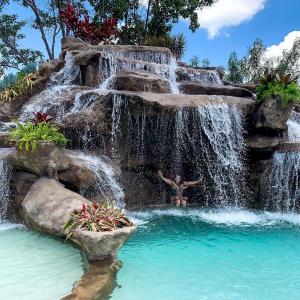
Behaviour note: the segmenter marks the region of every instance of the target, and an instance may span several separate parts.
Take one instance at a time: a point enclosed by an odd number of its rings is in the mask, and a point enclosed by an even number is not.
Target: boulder
[[[93,232],[76,229],[71,239],[81,247],[89,260],[94,261],[102,260],[108,257],[116,257],[118,251],[129,238],[136,229],[135,225],[131,226],[117,229],[113,231],[105,232]]]
[[[64,236],[63,229],[64,224],[68,221],[72,210],[81,208],[83,203],[89,205],[92,203],[78,194],[67,189],[60,183],[53,179],[41,178],[31,186],[22,204],[24,217],[26,224],[32,228],[44,232],[60,236]],[[76,229],[71,238],[71,240],[81,247],[89,260],[96,261],[105,259],[116,256],[118,251],[135,230],[137,226],[133,226],[121,228],[110,232],[92,232],[84,230]]]
[[[205,83],[195,82],[183,82],[185,83],[181,83],[179,88],[181,92],[185,94],[196,95],[221,95],[232,96],[239,97],[252,98],[255,96],[250,91],[244,88],[231,86],[227,85],[221,85]]]
[[[57,72],[63,68],[64,64],[64,60],[60,59],[55,59],[53,60],[52,60],[40,63],[38,70],[40,76],[50,78],[51,74],[55,72]]]
[[[83,203],[90,204],[90,202],[78,194],[67,189],[60,183],[53,179],[41,178],[33,184],[27,194],[22,204],[25,221],[28,226],[34,229],[59,236],[63,235],[62,232],[63,227],[69,218],[70,214],[73,209],[79,209]]]
[[[70,159],[65,155],[63,149],[59,148],[52,142],[45,142],[41,141],[37,143],[37,147],[35,151],[27,151],[24,149],[22,150],[18,149],[15,157],[11,156],[10,160],[14,167],[19,169],[24,170],[39,176],[48,176],[51,178],[57,178],[58,173],[68,169],[71,165]]]
[[[157,75],[149,72],[143,71],[130,71],[122,70],[116,74],[113,85],[114,90],[138,91],[146,92],[161,93],[170,93],[171,91],[170,83],[166,80]]]
[[[253,123],[255,128],[263,130],[276,131],[282,131],[286,128],[286,124],[291,114],[293,109],[293,105],[289,104],[284,107],[282,106],[280,96],[270,97],[261,102],[259,106],[256,110],[253,116]]]

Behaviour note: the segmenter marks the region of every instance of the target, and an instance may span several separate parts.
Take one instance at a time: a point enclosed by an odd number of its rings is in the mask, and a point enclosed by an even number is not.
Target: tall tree
[[[42,52],[20,47],[20,41],[25,38],[25,35],[21,32],[26,23],[25,21],[18,21],[17,15],[13,15],[1,14],[0,17],[0,75],[2,75],[6,70],[11,69],[15,69],[19,70],[25,65],[31,62],[37,62],[35,61],[43,55],[40,53]]]
[[[213,4],[214,0],[154,0],[148,3],[148,9],[150,12],[151,19],[147,24],[147,28],[144,30],[150,35],[159,36],[169,34],[172,28],[173,24],[178,22],[180,18],[188,19],[190,23],[189,28],[194,32],[200,25],[198,21],[198,17],[197,10],[203,9],[205,6],[209,6]]]
[[[237,54],[236,52],[232,52],[229,57],[227,70],[228,72],[226,78],[228,80],[233,83],[239,84],[243,83],[243,77],[241,69],[240,62],[237,56]]]

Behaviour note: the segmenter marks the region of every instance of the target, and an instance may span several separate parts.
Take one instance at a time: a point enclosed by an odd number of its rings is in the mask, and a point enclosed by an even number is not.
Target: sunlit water
[[[83,274],[82,260],[79,250],[59,240],[30,231],[25,228],[20,226],[2,223],[0,226],[0,299],[13,300],[57,300],[70,293],[73,285]]]
[[[140,226],[129,242],[122,248],[119,257],[123,263],[123,267],[117,277],[118,287],[112,292],[111,299],[116,300],[153,300],[200,300],[204,299],[213,300],[240,300],[245,299],[249,300],[284,299],[295,300],[300,298],[300,215],[288,215],[262,212],[258,213],[246,211],[234,210],[205,211],[199,210],[169,209],[135,213],[131,215]]]

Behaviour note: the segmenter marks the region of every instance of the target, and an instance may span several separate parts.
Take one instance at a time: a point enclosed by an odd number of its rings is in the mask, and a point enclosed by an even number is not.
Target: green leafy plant
[[[65,224],[63,228],[63,233],[67,235],[67,240],[74,233],[75,229],[78,229],[96,232],[111,231],[115,230],[115,229],[133,225],[133,223],[127,218],[123,209],[117,208],[112,202],[106,201],[102,203],[94,203],[91,205],[82,204],[82,208],[78,209],[74,209],[70,214],[70,218]]]
[[[257,94],[257,101],[263,101],[270,97],[276,97],[276,96],[280,97],[282,107],[286,107],[288,104],[300,102],[300,88],[297,82],[297,77],[290,74],[283,74],[269,73],[259,79],[259,83],[256,90]]]
[[[26,93],[30,90],[32,90],[33,86],[38,78],[36,73],[32,73],[26,74],[20,73],[17,80],[0,92],[0,101],[5,102],[9,102],[13,100],[16,97]]]
[[[38,141],[51,141],[57,145],[61,146],[65,146],[68,140],[64,136],[53,124],[48,123],[44,122],[38,123],[29,122],[24,124],[18,122],[16,128],[12,129],[9,134],[9,140],[16,142],[16,146],[21,150],[25,148],[26,151],[35,151]]]

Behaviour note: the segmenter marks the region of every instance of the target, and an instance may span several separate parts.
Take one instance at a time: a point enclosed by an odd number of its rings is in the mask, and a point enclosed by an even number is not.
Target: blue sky
[[[174,26],[173,33],[184,33],[187,41],[187,49],[183,60],[187,61],[194,55],[198,55],[201,59],[208,58],[212,65],[221,65],[226,66],[229,54],[234,50],[241,56],[245,54],[248,48],[257,37],[262,39],[267,46],[279,45],[289,33],[295,31],[300,31],[300,20],[299,16],[300,8],[300,0],[291,0],[287,2],[280,0],[219,0],[219,3],[214,7],[199,13],[202,28],[193,33],[188,30],[188,24],[183,20]],[[45,52],[37,31],[26,28],[25,32],[26,38],[23,43],[24,46],[36,49],[41,49]],[[7,12],[17,14],[22,18],[30,19],[30,14],[28,10],[20,8],[21,7],[14,3],[7,7]],[[58,44],[56,56],[60,53]]]

